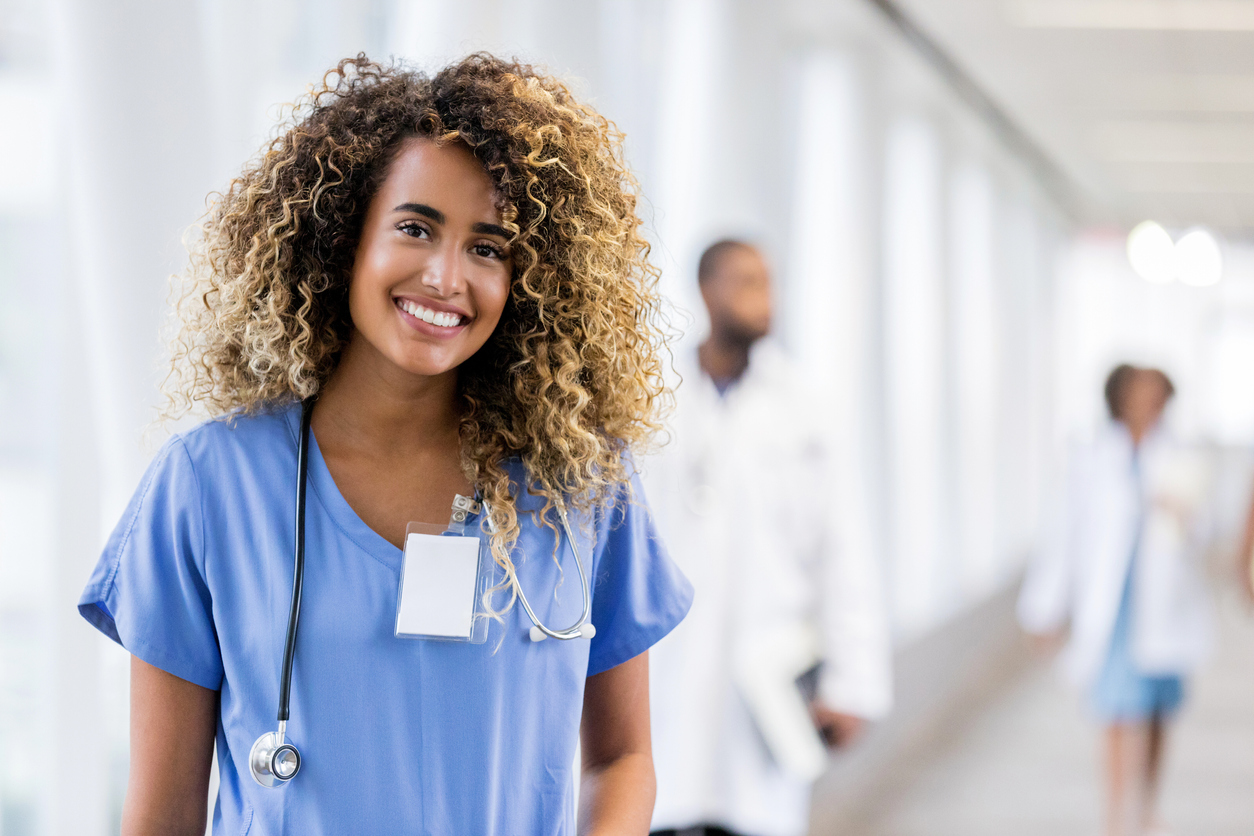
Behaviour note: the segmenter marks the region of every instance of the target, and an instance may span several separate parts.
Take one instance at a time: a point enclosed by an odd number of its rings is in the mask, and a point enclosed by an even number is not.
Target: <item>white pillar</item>
[[[1000,386],[1003,392],[1000,420],[999,483],[1005,488],[999,491],[999,550],[1005,562],[1021,558],[1033,545],[1041,496],[1040,484],[1046,477],[1038,455],[1046,406],[1043,395],[1047,385],[1047,362],[1043,337],[1047,319],[1040,286],[1049,255],[1043,243],[1036,209],[1029,186],[1025,183],[1010,191],[1003,216],[1002,289],[1000,296]]]
[[[860,392],[868,349],[868,299],[872,278],[871,224],[867,207],[865,125],[857,67],[849,55],[827,50],[808,55],[801,64],[797,144],[794,159],[788,288],[785,303],[785,329],[800,361],[846,400]]]
[[[697,259],[710,231],[703,223],[710,186],[710,145],[719,140],[714,135],[721,71],[721,47],[725,40],[725,10],[723,0],[675,0],[665,5],[665,31],[654,143],[654,170],[651,179],[657,243],[653,261],[663,269],[662,289],[675,305],[693,317],[694,327],[686,330],[693,336],[704,330],[705,314],[696,289],[695,272]]]
[[[945,565],[944,466],[944,271],[941,214],[942,161],[939,141],[934,127],[922,117],[905,117],[893,125],[889,133],[885,161],[883,340],[884,344],[889,489],[891,514],[892,596],[896,626],[905,637],[928,627],[942,602],[938,600],[939,571]]]
[[[104,836],[110,829],[109,769],[110,755],[101,694],[101,652],[104,641],[79,615],[75,606],[100,548],[100,470],[92,424],[99,415],[89,396],[88,346],[79,327],[85,313],[72,291],[61,294],[62,325],[57,341],[60,353],[56,408],[57,428],[54,503],[55,526],[51,594],[50,647],[53,655],[49,685],[50,709],[44,719],[51,745],[42,762],[32,766],[44,773],[41,819],[49,836]]]
[[[845,546],[878,555],[872,485],[869,474],[874,446],[867,405],[876,397],[870,378],[875,364],[875,214],[873,208],[866,77],[855,53],[827,48],[809,53],[800,62],[797,83],[799,88],[793,173],[783,331],[819,397],[837,459],[837,473]]]
[[[86,315],[83,322],[94,401],[98,405],[97,440],[100,449],[106,518],[113,516],[133,491],[145,459],[137,440],[152,418],[164,353],[158,331],[169,290],[169,277],[186,263],[181,235],[203,213],[207,192],[222,185],[214,174],[210,108],[189,103],[211,101],[195,5],[146,0],[110,9],[89,0],[60,0],[57,29],[67,144],[68,202],[72,214],[74,287]]]
[[[183,265],[182,231],[202,213],[206,193],[214,187],[211,110],[196,4],[144,0],[120,5],[77,0],[60,0],[52,8],[66,177],[64,234],[72,251],[65,305],[59,442],[55,515],[60,529],[54,573],[52,686],[54,714],[49,736],[53,768],[45,801],[49,833],[94,836],[108,831],[107,739],[102,729],[101,656],[104,640],[78,616],[73,608],[103,541],[102,523],[111,528],[137,483],[146,458],[140,435],[154,416],[162,353],[157,327],[168,291],[168,277]]]
[[[954,354],[954,406],[957,543],[962,591],[969,600],[990,590],[998,579],[1000,566],[997,537],[998,433],[999,380],[995,267],[995,198],[991,178],[983,167],[972,161],[959,166],[950,181],[950,262],[951,288],[950,329]]]

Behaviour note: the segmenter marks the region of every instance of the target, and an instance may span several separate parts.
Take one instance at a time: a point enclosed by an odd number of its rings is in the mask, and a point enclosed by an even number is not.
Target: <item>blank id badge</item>
[[[478,526],[440,525],[410,522],[406,530],[395,629],[397,638],[441,640],[479,644],[486,641],[489,624],[481,602],[490,587],[492,562],[488,544],[478,536]]]

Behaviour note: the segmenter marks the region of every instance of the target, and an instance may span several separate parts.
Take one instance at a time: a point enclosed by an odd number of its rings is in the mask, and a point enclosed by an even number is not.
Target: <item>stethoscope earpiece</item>
[[[554,631],[555,638],[568,640],[578,638],[591,640],[596,634],[596,627],[590,623],[586,623],[565,631]],[[529,629],[529,637],[532,642],[540,642],[549,637],[545,630],[537,623]]]

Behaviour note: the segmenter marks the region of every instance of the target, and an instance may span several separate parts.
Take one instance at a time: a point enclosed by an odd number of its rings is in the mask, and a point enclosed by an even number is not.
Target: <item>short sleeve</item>
[[[79,602],[79,611],[91,624],[140,659],[189,682],[214,690],[221,686],[223,667],[212,615],[212,603],[205,571],[200,487],[192,461],[181,439],[175,436],[158,453],[105,547]]]
[[[691,584],[668,555],[658,535],[638,477],[633,475],[629,488],[624,485],[615,504],[604,517],[598,541],[591,622],[597,628],[589,650],[588,676],[608,670],[648,650],[681,622],[691,606],[693,595]]]

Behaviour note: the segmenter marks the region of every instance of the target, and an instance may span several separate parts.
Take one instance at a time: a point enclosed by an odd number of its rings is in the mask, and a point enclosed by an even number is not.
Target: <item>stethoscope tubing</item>
[[[298,450],[298,470],[296,506],[294,574],[283,660],[277,721],[284,723],[290,718],[290,693],[295,649],[301,606],[305,560],[305,521],[309,439],[313,406],[315,397],[302,400],[300,439]]]
[[[530,633],[532,641],[539,641],[546,637],[562,640],[568,640],[584,637],[591,638],[595,631],[589,623],[591,608],[590,584],[585,571],[576,540],[570,526],[564,506],[559,499],[556,506],[560,521],[576,563],[580,579],[583,598],[583,609],[580,617],[574,625],[563,630],[553,630],[542,623],[533,610],[516,575],[513,580],[519,601],[535,628]]]

